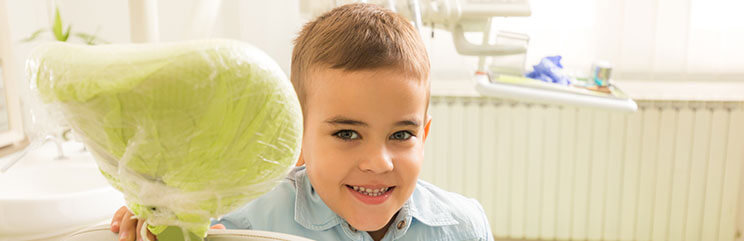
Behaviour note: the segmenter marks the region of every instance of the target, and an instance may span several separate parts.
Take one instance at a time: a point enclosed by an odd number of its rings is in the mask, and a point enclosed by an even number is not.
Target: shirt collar
[[[417,182],[417,186],[412,195],[404,206],[410,209],[409,212],[412,217],[420,222],[429,226],[442,226],[458,224],[457,220],[453,217],[452,212],[441,200],[441,199],[433,194],[429,189],[423,188],[421,182]]]
[[[295,205],[295,221],[304,227],[311,230],[325,230],[333,227],[341,223],[341,218],[330,209],[322,200],[318,194],[314,191],[306,174],[305,166],[296,168],[290,175],[294,175],[296,186],[296,193],[297,193]]]
[[[295,205],[295,221],[304,227],[311,230],[325,230],[346,222],[326,205],[312,187],[308,178],[304,167],[299,167],[289,175],[294,176],[297,194]],[[451,212],[439,199],[428,190],[421,187],[420,183],[418,183],[411,197],[402,207],[396,220],[402,219],[410,221],[406,225],[406,230],[412,218],[428,226],[442,226],[458,224]]]

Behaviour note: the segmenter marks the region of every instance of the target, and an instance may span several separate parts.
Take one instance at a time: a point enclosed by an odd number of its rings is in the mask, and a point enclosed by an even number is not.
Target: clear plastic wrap
[[[228,40],[203,40],[175,43],[86,46],[61,43],[49,43],[36,48],[27,62],[29,85],[44,109],[61,113],[64,123],[69,126],[93,154],[103,174],[113,186],[124,194],[128,207],[140,218],[146,219],[153,234],[161,234],[169,226],[174,226],[195,236],[204,237],[210,220],[230,212],[271,189],[284,177],[298,159],[302,134],[302,118],[301,109],[292,85],[276,63],[262,51],[246,43]]]

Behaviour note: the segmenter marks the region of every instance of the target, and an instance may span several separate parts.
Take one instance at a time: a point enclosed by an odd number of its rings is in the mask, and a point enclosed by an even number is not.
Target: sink
[[[65,158],[57,158],[58,154],[57,148],[53,142],[49,142],[30,152],[17,164],[5,173],[0,173],[0,240],[36,240],[73,232],[89,226],[110,220],[114,211],[124,204],[123,196],[116,190],[109,185],[98,169],[90,153],[83,151],[82,143],[68,142],[61,144],[65,154]],[[7,161],[0,159],[0,165]]]

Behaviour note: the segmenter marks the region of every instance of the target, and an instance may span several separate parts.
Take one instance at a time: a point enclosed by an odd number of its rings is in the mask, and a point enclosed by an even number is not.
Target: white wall
[[[213,35],[208,37],[239,39],[251,43],[264,50],[278,62],[285,72],[289,73],[292,41],[301,27],[307,20],[300,17],[298,0],[257,1],[223,0],[219,16],[216,21]],[[101,38],[114,43],[128,43],[130,38],[129,29],[128,1],[62,0],[57,0],[64,24],[71,24],[73,32],[97,33]],[[464,57],[456,54],[449,33],[442,31],[437,31],[433,40],[428,30],[424,38],[429,48],[432,61],[432,79],[466,79],[474,68],[477,61],[474,57]],[[17,41],[23,39],[38,29],[49,26],[51,16],[49,7],[55,1],[45,0],[27,0],[23,1],[9,1],[11,33],[11,38]],[[182,40],[190,38],[190,24],[196,4],[196,0],[158,0],[160,40],[165,42]],[[18,66],[23,67],[26,55],[42,40],[33,43],[15,43],[14,49]],[[43,40],[52,40],[51,34],[46,34]]]
[[[212,37],[240,39],[254,44],[263,49],[276,59],[284,69],[288,70],[292,35],[300,27],[299,12],[296,1],[252,1],[224,0],[214,30]],[[128,1],[63,0],[55,1],[59,7],[64,24],[71,24],[73,32],[97,33],[101,38],[114,43],[128,43],[130,38],[129,30]],[[49,26],[50,19],[48,6],[53,2],[46,0],[29,0],[27,1],[8,1],[8,7],[10,11],[11,39],[18,41],[26,37],[38,29]],[[191,37],[189,31],[196,1],[158,0],[160,40],[164,42],[183,40]],[[30,49],[41,41],[33,43],[15,43],[14,49],[19,63],[23,62]],[[47,34],[43,40],[52,40],[51,35]]]
[[[564,55],[564,65],[571,69],[583,72],[593,61],[601,59],[609,60],[615,64],[613,75],[626,79],[718,80],[743,80],[744,74],[740,67],[744,62],[744,48],[740,43],[744,38],[744,15],[736,14],[744,2],[727,0],[619,0],[603,1],[581,0],[531,0],[532,18],[496,19],[495,28],[524,32],[531,36],[525,68],[538,62],[543,56],[557,54]],[[306,19],[300,17],[298,0],[223,0],[212,37],[240,39],[251,43],[268,52],[288,73],[292,46],[291,41]],[[129,42],[128,1],[56,0],[62,12],[63,21],[73,24],[73,30],[94,33],[98,28],[100,37],[115,43]],[[433,39],[428,30],[423,33],[431,58],[433,81],[443,80],[466,81],[476,66],[477,58],[461,56],[456,53],[449,32],[437,30]],[[174,41],[190,38],[189,30],[197,0],[158,0],[161,41]],[[48,25],[49,6],[54,0],[8,1],[13,40],[23,39],[37,29]],[[21,63],[33,44],[17,44],[17,60]]]

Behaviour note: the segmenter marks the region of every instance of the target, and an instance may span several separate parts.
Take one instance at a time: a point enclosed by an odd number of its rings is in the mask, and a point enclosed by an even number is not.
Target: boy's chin
[[[382,215],[378,213],[378,214],[370,216],[365,215],[361,214],[356,214],[354,218],[348,219],[347,220],[348,223],[357,230],[370,232],[371,231],[376,231],[382,229],[393,219],[392,215],[388,216],[386,215]]]

